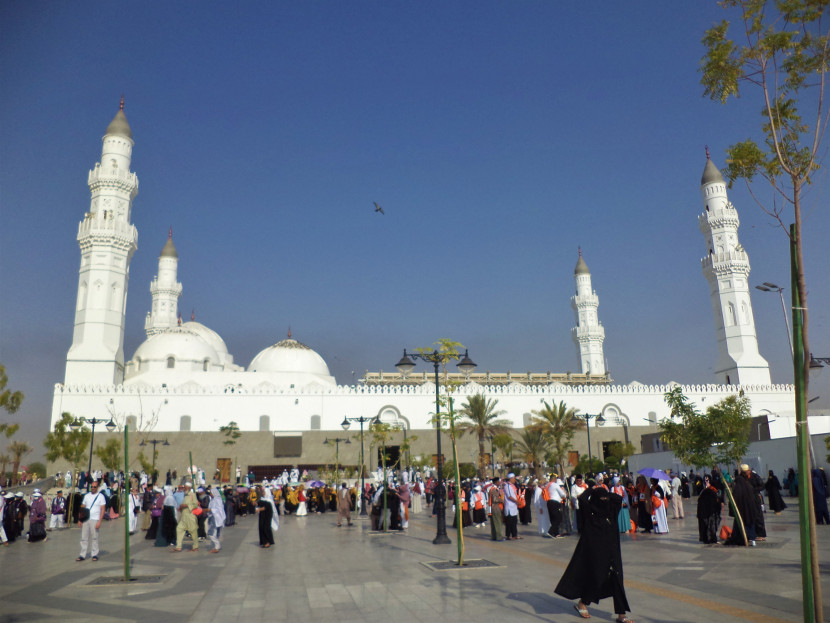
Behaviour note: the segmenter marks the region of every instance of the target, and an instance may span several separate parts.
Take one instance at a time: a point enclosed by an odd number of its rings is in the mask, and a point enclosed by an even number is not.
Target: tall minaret
[[[138,192],[138,178],[130,172],[131,156],[133,145],[132,134],[123,110],[123,96],[120,108],[106,130],[103,140],[101,160],[89,174],[88,183],[91,193],[90,209],[80,224],[77,238],[81,251],[78,292],[72,347],[68,351],[65,384],[118,384],[123,381],[124,371],[123,349],[125,312],[130,260],[137,247],[137,231],[130,221],[133,202]]]
[[[182,284],[177,281],[177,275],[178,255],[172,239],[172,227],[166,242],[159,256],[158,273],[152,282],[150,288],[152,296],[152,310],[146,315],[145,330],[148,337],[178,325],[178,301],[182,291]]]
[[[739,219],[737,211],[728,200],[724,178],[710,159],[707,146],[706,153],[707,159],[701,182],[701,188],[705,211],[698,217],[700,229],[704,236],[708,254],[702,261],[702,270],[709,284],[711,301],[713,307],[719,354],[715,372],[720,382],[735,385],[771,385],[771,380],[768,363],[759,353],[750,297],[748,278],[750,267],[747,254],[738,240]]]
[[[578,354],[583,374],[602,375],[606,372],[603,352],[604,328],[599,321],[597,313],[598,305],[598,297],[592,289],[590,272],[582,256],[580,247],[578,261],[575,268],[574,275],[576,286],[576,295],[571,298],[571,303],[576,315],[577,326],[572,329],[572,335],[578,349]]]

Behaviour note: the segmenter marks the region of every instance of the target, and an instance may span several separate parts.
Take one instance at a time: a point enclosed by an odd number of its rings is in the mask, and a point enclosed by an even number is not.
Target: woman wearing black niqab
[[[782,497],[781,493],[782,487],[778,478],[773,472],[772,470],[769,470],[769,475],[765,484],[765,488],[769,502],[770,509],[779,515],[787,506]]]
[[[617,517],[622,504],[622,497],[595,485],[580,496],[579,512],[582,529],[579,540],[567,568],[555,589],[556,593],[568,599],[578,599],[574,607],[582,618],[591,618],[586,607],[591,603],[597,603],[603,598],[612,597],[618,623],[634,623],[624,614],[630,610],[623,583],[623,573]]]

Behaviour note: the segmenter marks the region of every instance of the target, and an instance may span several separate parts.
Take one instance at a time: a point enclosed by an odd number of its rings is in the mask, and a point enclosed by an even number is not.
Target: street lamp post
[[[417,359],[434,364],[435,385],[437,452],[437,475],[436,496],[437,532],[433,544],[447,544],[451,543],[446,531],[445,489],[443,480],[443,460],[441,442],[439,365],[445,357],[436,350],[431,353],[414,353],[410,354],[404,349],[403,358],[395,365],[403,377],[408,376],[416,365],[411,358]],[[468,375],[476,366],[465,351],[464,357],[456,365],[463,374]]]
[[[107,421],[102,418],[92,418],[88,419],[83,417],[79,418],[76,417],[70,424],[70,428],[74,431],[78,431],[82,426],[85,423],[91,424],[90,452],[87,476],[87,492],[89,492],[91,483],[91,469],[94,440],[94,433],[96,424],[100,424]],[[106,427],[109,432],[114,432],[116,425],[111,418],[106,424]]]
[[[575,413],[572,418],[572,422],[579,422],[584,417],[586,424],[589,460],[589,470],[592,470],[592,457],[590,435],[590,420],[595,418],[597,427],[605,424],[605,418],[600,414],[586,414],[580,415]]]
[[[791,354],[794,358],[794,350],[792,340],[787,313],[783,297],[783,292],[784,288],[780,287],[775,284],[764,281],[763,285],[756,286],[756,289],[766,292],[770,292],[774,291],[779,293],[783,313],[786,327],[789,346],[790,346]]]
[[[164,446],[168,446],[171,445],[167,439],[163,440],[155,439],[149,440],[142,440],[139,446],[144,448],[149,442],[153,447],[152,472],[151,476],[153,479],[153,484],[155,485],[156,478],[154,476],[155,472],[156,450],[156,445],[160,443]]]
[[[349,444],[352,442],[347,438],[326,438],[323,443],[326,445],[331,445],[333,442],[336,446],[335,469],[334,473],[335,483],[335,487],[338,478],[339,452],[339,444],[342,442]]]
[[[360,423],[360,440],[361,444],[360,455],[360,472],[361,484],[360,499],[361,503],[360,516],[368,516],[365,501],[363,497],[365,494],[365,476],[364,437],[364,423],[367,423],[375,419],[362,416],[354,418],[345,417],[341,425],[344,431],[349,430],[351,421]]]

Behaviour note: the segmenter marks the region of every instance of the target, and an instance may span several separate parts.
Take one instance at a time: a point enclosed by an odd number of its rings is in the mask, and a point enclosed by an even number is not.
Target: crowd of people
[[[343,482],[339,487],[311,479],[297,470],[253,483],[254,475],[237,473],[237,483],[206,483],[204,472],[192,470],[180,480],[174,470],[167,472],[163,486],[155,474],[84,473],[66,497],[61,489],[49,500],[36,488],[28,500],[23,493],[0,492],[0,540],[5,546],[25,536],[29,542],[47,541],[47,531],[62,529],[70,522],[81,527],[79,562],[99,558],[98,532],[103,522],[125,516],[130,534],[145,532],[145,539],[172,552],[199,551],[201,542],[209,541],[211,554],[222,552],[222,530],[234,526],[239,518],[257,517],[260,547],[271,548],[282,516],[304,517],[336,512],[336,526],[351,526],[353,513],[366,506],[372,530],[407,531],[410,515],[430,508],[433,517],[444,508],[454,527],[477,529],[489,527],[492,541],[519,540],[518,525],[537,524],[539,537],[557,539],[578,533],[579,541],[569,564],[554,592],[575,601],[574,608],[580,617],[589,618],[588,605],[611,596],[619,623],[632,623],[624,588],[620,544],[621,535],[635,533],[661,535],[669,533],[669,519],[684,519],[687,505],[695,500],[700,543],[751,546],[766,539],[765,512],[779,514],[787,507],[781,492],[793,493],[799,478],[791,469],[782,484],[771,469],[765,481],[745,463],[730,476],[715,468],[706,473],[642,470],[656,477],[630,473],[573,474],[562,478],[556,473],[520,478],[511,472],[507,476],[442,483],[431,475],[424,479],[415,471],[380,473],[363,487]],[[811,473],[817,522],[830,524],[826,499],[830,490],[824,470],[816,469]],[[732,528],[723,523],[724,513],[734,516]],[[71,473],[62,480],[71,487]],[[25,518],[29,518],[29,530],[25,533]],[[127,486],[129,495],[120,494]]]

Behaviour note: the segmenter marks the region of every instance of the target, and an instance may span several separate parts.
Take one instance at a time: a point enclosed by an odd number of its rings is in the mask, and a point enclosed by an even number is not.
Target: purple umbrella
[[[638,473],[647,477],[648,478],[655,478],[659,480],[665,480],[670,481],[671,477],[667,474],[659,469],[653,468],[644,468],[640,470],[639,469]]]
[[[317,480],[314,480],[307,483],[306,484],[310,487],[321,487],[326,486],[324,485],[326,484],[321,481]]]

